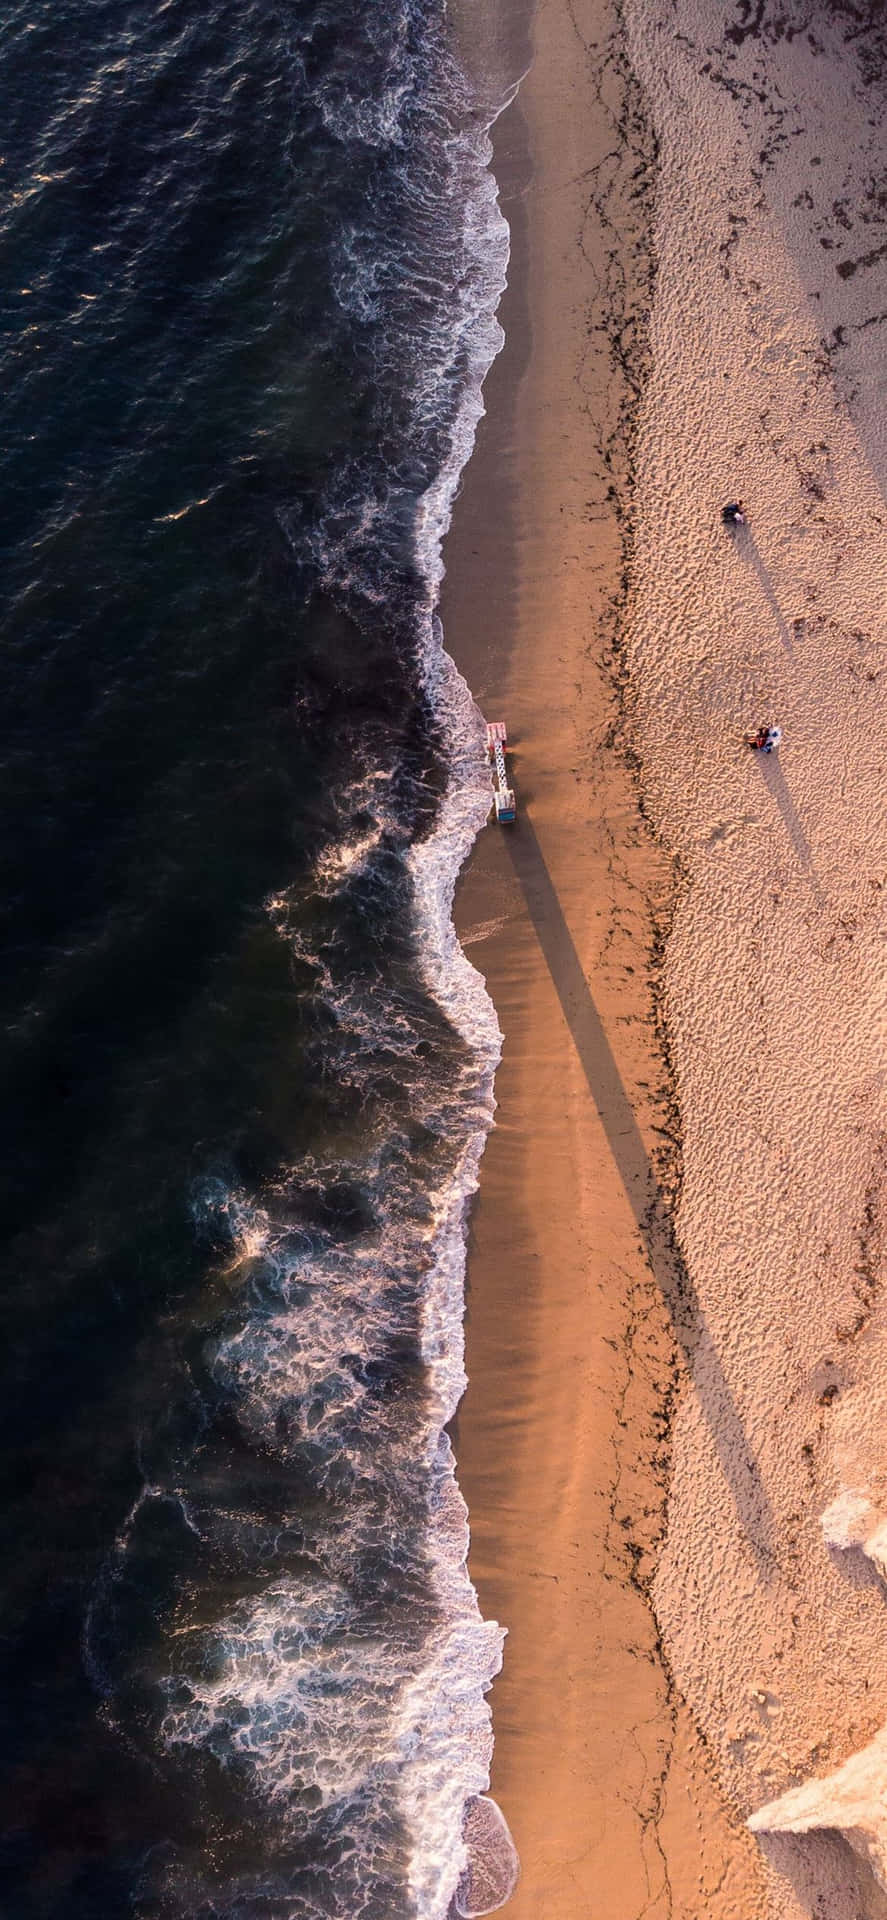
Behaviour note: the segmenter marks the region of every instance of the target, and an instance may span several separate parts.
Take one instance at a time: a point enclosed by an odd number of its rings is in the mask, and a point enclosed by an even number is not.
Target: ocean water
[[[480,380],[502,340],[494,315],[506,274],[507,235],[489,166],[492,97],[461,71],[438,0],[9,0],[0,84],[4,133],[0,233],[4,267],[0,767],[3,789],[3,1199],[1,1912],[12,1920],[316,1920],[434,1920],[495,1905],[514,1876],[510,1843],[484,1791],[492,1740],[485,1691],[501,1660],[502,1632],[481,1618],[464,1566],[467,1525],[444,1429],[464,1384],[461,1343],[465,1211],[492,1113],[499,1030],[482,982],[456,946],[449,915],[455,875],[489,809],[480,715],[445,652],[435,612],[442,536],[480,411]]]

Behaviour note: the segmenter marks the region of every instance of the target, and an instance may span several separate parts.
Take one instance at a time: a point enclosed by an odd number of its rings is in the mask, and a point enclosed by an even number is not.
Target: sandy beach
[[[620,728],[615,642],[625,559],[623,518],[630,492],[626,433],[648,297],[649,154],[615,19],[598,5],[585,8],[586,51],[570,15],[555,5],[536,14],[536,61],[501,129],[496,163],[514,241],[509,291],[502,313],[508,343],[486,386],[487,413],[447,549],[446,636],[487,714],[508,719],[522,813],[516,833],[484,836],[459,894],[459,931],[491,988],[505,1036],[497,1124],[486,1152],[469,1253],[468,1392],[457,1423],[455,1442],[472,1524],[471,1568],[485,1611],[509,1626],[505,1668],[493,1695],[496,1740],[492,1787],[514,1831],[524,1872],[509,1910],[518,1916],[753,1912],[758,1850],[720,1794],[712,1767],[663,1661],[648,1588],[664,1526],[669,1409],[683,1360],[673,1321],[680,1290],[656,1193],[676,1180],[675,1123],[647,969],[670,912],[674,875],[641,819],[632,773],[614,739]]]
[[[513,242],[503,353],[485,387],[487,411],[447,546],[446,638],[486,714],[508,720],[521,813],[517,829],[484,835],[459,892],[458,927],[495,1000],[506,1042],[470,1246],[466,1395],[453,1435],[472,1524],[471,1570],[485,1611],[509,1627],[504,1671],[492,1694],[496,1740],[492,1783],[523,1860],[514,1920],[687,1916],[883,1917],[887,1860],[881,1730],[887,1721],[887,1616],[878,1530],[887,1517],[887,1323],[881,1297],[882,1183],[887,1141],[885,938],[887,742],[883,699],[887,440],[880,359],[887,300],[880,54],[863,20],[820,7],[720,9],[691,0],[663,9],[540,0],[531,71],[498,130],[497,170]],[[779,756],[754,756],[745,735],[772,720],[785,729]],[[726,534],[718,510],[731,494],[747,502],[747,528]]]
[[[887,1626],[883,1582],[871,1558],[828,1545],[821,1515],[842,1492],[865,1496],[883,1515],[885,1454],[881,1227],[885,1133],[885,765],[884,315],[883,48],[847,13],[821,9],[724,36],[720,11],[693,0],[660,27],[640,4],[627,9],[631,57],[651,104],[659,150],[650,370],[640,417],[632,603],[626,634],[644,791],[656,827],[682,863],[682,890],[666,956],[666,1009],[681,1106],[684,1176],[677,1232],[700,1311],[693,1386],[676,1414],[668,1533],[655,1583],[655,1605],[677,1680],[706,1736],[733,1804],[752,1812],[805,1781],[827,1779],[887,1721]],[[771,1913],[884,1913],[884,1898],[846,1845],[817,1831],[804,1839],[762,1838]],[[851,1817],[820,1790],[816,1829],[843,1828],[885,1881],[883,1772]],[[772,717],[785,728],[779,757],[766,762],[744,749],[743,732]],[[750,523],[732,540],[717,527],[717,501],[726,491],[747,499]],[[718,1378],[729,1395],[736,1425],[725,1432]],[[781,1828],[784,1812],[769,1807],[760,1825]]]

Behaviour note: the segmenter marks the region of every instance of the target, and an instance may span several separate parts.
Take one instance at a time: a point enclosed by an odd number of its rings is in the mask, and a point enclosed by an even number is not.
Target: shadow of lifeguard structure
[[[771,1510],[760,1475],[697,1296],[676,1247],[671,1222],[634,1113],[531,820],[524,812],[505,838],[509,855],[611,1152],[614,1165],[637,1225],[649,1265],[666,1307],[675,1338],[687,1362],[738,1517],[757,1557],[766,1565],[774,1563]]]

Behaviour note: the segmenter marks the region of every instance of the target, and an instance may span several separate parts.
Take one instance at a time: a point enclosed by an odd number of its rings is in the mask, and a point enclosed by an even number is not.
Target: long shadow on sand
[[[738,549],[746,563],[754,570],[778,631],[783,647],[790,658],[794,657],[792,636],[781,610],[769,573],[756,544],[752,531],[747,525],[737,530],[734,537]]]
[[[824,904],[824,896],[813,861],[812,854],[786,783],[782,769],[775,755],[759,756],[766,785],[775,799],[781,813],[791,844],[800,868],[810,883],[812,891],[819,905]]]
[[[513,866],[610,1147],[616,1168],[640,1232],[652,1271],[668,1311],[674,1335],[686,1357],[713,1441],[743,1529],[764,1569],[775,1564],[772,1510],[694,1289],[674,1247],[671,1226],[648,1155],[531,821],[526,815],[505,832]]]

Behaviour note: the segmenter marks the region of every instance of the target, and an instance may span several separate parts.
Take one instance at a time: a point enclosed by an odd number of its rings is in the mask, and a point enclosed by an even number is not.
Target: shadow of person
[[[736,544],[743,557],[756,573],[760,587],[776,625],[783,647],[790,658],[794,657],[792,635],[782,613],[769,573],[757,546],[752,532],[747,523],[736,531]]]
[[[777,753],[759,755],[766,785],[776,801],[783,819],[798,865],[809,881],[818,905],[824,904],[824,896],[813,862],[811,851],[785,780]]]
[[[741,1525],[768,1577],[775,1568],[773,1518],[762,1480],[691,1281],[677,1251],[667,1209],[592,994],[532,824],[524,812],[515,825],[504,830],[513,867],[610,1148],[613,1161],[642,1238],[650,1267],[667,1309],[675,1337],[690,1367],[697,1393]]]

